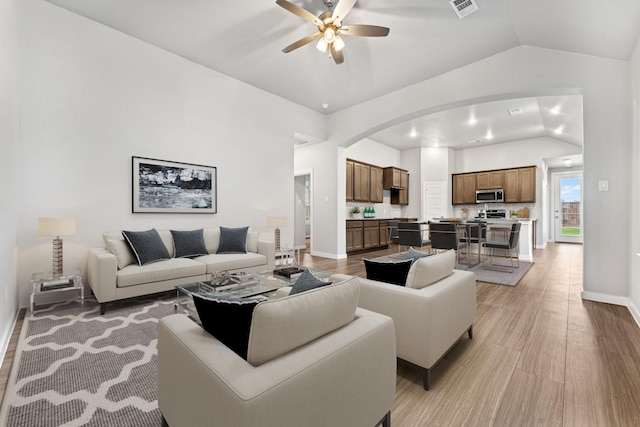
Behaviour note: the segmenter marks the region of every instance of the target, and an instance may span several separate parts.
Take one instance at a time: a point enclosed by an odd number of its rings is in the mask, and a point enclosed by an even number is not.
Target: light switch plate
[[[602,180],[598,182],[598,187],[599,191],[608,191],[608,180]]]

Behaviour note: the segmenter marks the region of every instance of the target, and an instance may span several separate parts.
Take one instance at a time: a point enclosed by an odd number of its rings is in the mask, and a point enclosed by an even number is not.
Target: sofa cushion
[[[247,240],[248,226],[246,227],[234,228],[220,227],[220,239],[218,248],[216,253],[220,254],[223,253],[246,253],[247,247]]]
[[[407,276],[412,265],[413,260],[411,259],[396,261],[378,261],[363,259],[366,271],[367,279],[403,286],[404,286],[407,279]]]
[[[151,229],[146,231],[121,231],[125,239],[129,244],[140,266],[161,260],[171,258],[161,238],[156,229]]]
[[[203,229],[198,230],[184,231],[170,230],[173,238],[174,252],[176,258],[185,257],[194,257],[208,254],[207,248],[206,248],[203,235]]]
[[[247,252],[252,252],[257,253],[258,249],[259,233],[250,231],[247,234],[247,246],[246,248]]]
[[[301,293],[267,301],[260,304],[254,309],[249,340],[247,361],[254,366],[258,366],[310,342],[343,326],[354,320],[359,294],[359,285],[358,278],[354,277],[348,280]]]
[[[118,269],[121,269],[129,265],[137,263],[135,256],[132,251],[130,246],[123,236],[121,232],[115,233],[103,233],[103,239],[105,244],[105,248],[116,257]]]
[[[413,261],[415,261],[420,258],[431,256],[432,254],[427,253],[416,250],[412,247],[410,247],[407,251],[403,257],[403,259],[410,259]]]
[[[196,276],[204,276],[206,273],[206,265],[196,261],[186,258],[174,258],[142,266],[135,264],[129,265],[118,271],[116,282],[116,287],[124,287],[169,280],[186,278]]]
[[[203,228],[203,235],[206,247],[209,254],[213,254],[217,253],[219,243],[220,235],[220,231],[218,227],[214,228]]]
[[[251,323],[254,310],[256,306],[267,298],[262,296],[246,298],[241,298],[226,296],[213,296],[198,294],[193,294],[194,303],[203,328],[209,333],[241,357],[246,360]]]
[[[421,258],[415,261],[408,273],[405,286],[411,288],[420,289],[430,285],[452,274],[455,265],[456,255],[454,250],[448,250],[448,251],[436,254],[432,256]]]
[[[289,295],[292,295],[303,292],[318,288],[324,286],[330,285],[333,282],[320,280],[315,276],[313,274],[309,269],[305,269],[295,282],[292,287]]]
[[[214,254],[193,258],[194,260],[199,262],[206,266],[207,273],[211,273],[229,270],[239,270],[262,266],[267,267],[267,258],[265,255],[249,252],[245,254]]]

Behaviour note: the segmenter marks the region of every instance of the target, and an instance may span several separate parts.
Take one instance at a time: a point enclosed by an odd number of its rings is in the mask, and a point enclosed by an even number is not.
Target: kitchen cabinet
[[[383,203],[383,169],[377,166],[349,159],[346,160],[346,202],[362,202]]]
[[[476,186],[476,173],[469,173],[467,174],[460,174],[452,175],[452,202],[454,205],[467,204],[475,204],[476,202],[475,196]]]
[[[388,167],[383,169],[383,188],[386,190],[390,190],[391,204],[408,205],[409,203],[409,174],[407,170],[394,167]]]
[[[536,167],[534,166],[514,169],[504,171],[504,193],[505,203],[535,203],[536,199]]]
[[[353,172],[354,168],[354,162],[347,159],[346,164],[346,201],[353,201],[354,199],[353,191],[354,189]]]
[[[346,222],[346,252],[352,252],[362,250],[364,247],[363,231],[364,233],[363,225],[363,221],[353,221],[351,220]]]
[[[370,249],[379,246],[379,221],[365,221],[364,224],[364,234],[363,232],[364,241],[363,243],[364,249]]]
[[[497,171],[489,171],[476,173],[476,190],[487,189],[498,189],[503,188],[503,170]]]
[[[518,169],[504,170],[504,183],[503,187],[504,191],[504,199],[505,203],[516,203],[520,202],[519,180],[519,176]]]
[[[380,220],[379,223],[379,246],[387,246],[389,243],[389,233],[388,224],[387,220]]]
[[[373,203],[383,203],[383,169],[379,167],[374,166],[370,166],[370,182],[369,201]]]
[[[519,174],[519,203],[535,203],[536,199],[536,170],[535,166],[533,167],[521,168],[518,170]]]
[[[353,179],[354,184],[353,189],[353,201],[359,201],[368,202],[369,200],[370,167],[368,165],[356,162],[354,162]]]

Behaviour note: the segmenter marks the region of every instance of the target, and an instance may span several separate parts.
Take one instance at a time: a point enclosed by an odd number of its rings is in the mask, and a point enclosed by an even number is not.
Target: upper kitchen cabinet
[[[383,169],[383,186],[385,190],[390,190],[391,204],[408,205],[409,201],[408,191],[409,187],[409,174],[407,170],[394,167],[388,167]]]
[[[354,162],[350,160],[346,160],[346,201],[348,202],[354,200],[353,189],[354,191],[353,173],[354,169]]]
[[[503,177],[504,175],[502,169],[497,171],[489,171],[476,173],[476,189],[480,190],[489,189],[498,189],[503,188]]]
[[[379,167],[374,166],[370,166],[370,188],[369,201],[375,203],[383,203],[383,169]]]
[[[535,203],[536,199],[536,167],[534,166],[505,170],[504,173],[504,193],[505,203]]]
[[[346,160],[346,201],[368,202],[377,203],[383,202],[383,168],[349,159]]]
[[[456,205],[467,204],[475,204],[476,202],[475,194],[476,188],[476,173],[469,173],[467,174],[458,174],[452,175],[452,204]]]

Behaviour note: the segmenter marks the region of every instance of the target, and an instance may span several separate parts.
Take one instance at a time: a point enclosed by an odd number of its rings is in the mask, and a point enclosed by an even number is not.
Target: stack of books
[[[298,277],[306,270],[296,267],[283,267],[285,268],[280,268],[273,270],[273,274],[276,275],[290,279],[293,279]]]

